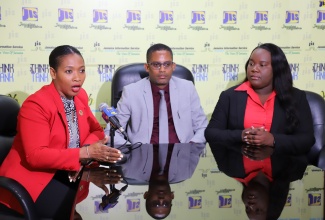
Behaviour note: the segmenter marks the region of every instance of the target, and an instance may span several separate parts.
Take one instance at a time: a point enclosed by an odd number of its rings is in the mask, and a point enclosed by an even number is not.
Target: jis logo
[[[286,11],[286,14],[285,23],[289,24],[290,23],[299,23],[299,11]]]
[[[14,68],[14,64],[0,64],[0,82],[14,82],[14,72],[15,72]]]
[[[223,14],[223,24],[236,24],[237,22],[237,12],[235,11],[224,11]]]
[[[22,20],[25,21],[38,21],[38,8],[32,7],[23,7],[22,10]]]
[[[188,197],[188,208],[191,209],[201,209],[202,207],[202,197],[200,196],[192,196]]]
[[[93,12],[93,23],[107,23],[108,21],[108,14],[107,10],[100,10],[94,9]]]
[[[141,23],[141,11],[139,10],[127,10],[127,23]]]
[[[73,9],[61,8],[59,8],[58,11],[58,21],[61,22],[73,22],[74,20],[74,16]]]
[[[140,210],[140,199],[127,199],[126,204],[127,202],[127,212],[139,212]]]
[[[230,195],[219,195],[219,208],[231,208],[232,206],[232,196]]]
[[[268,11],[255,11],[254,20],[254,24],[267,24],[268,22]]]
[[[308,206],[321,206],[321,194],[319,193],[309,193],[308,196]]]
[[[159,14],[159,23],[162,24],[173,24],[173,11],[160,11]]]
[[[317,13],[317,21],[316,19],[317,23],[325,23],[325,11],[318,10]]]
[[[194,24],[205,24],[205,11],[192,11],[191,23]]]

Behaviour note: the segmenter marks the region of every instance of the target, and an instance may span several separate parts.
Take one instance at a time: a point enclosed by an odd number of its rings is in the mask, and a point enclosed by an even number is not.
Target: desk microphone
[[[114,107],[110,107],[105,103],[101,103],[99,106],[99,110],[107,116],[108,116],[108,121],[110,122],[111,126],[118,130],[122,133],[126,140],[128,138],[127,134],[124,129],[120,124],[118,120],[115,115],[117,115],[117,112],[115,108]]]
[[[111,193],[108,195],[104,195],[102,198],[102,203],[99,204],[99,210],[104,211],[108,210],[109,209],[114,207],[118,202],[118,200],[121,194],[127,189],[128,185],[128,184],[124,186],[119,190],[115,188],[115,184],[111,185],[110,186]]]

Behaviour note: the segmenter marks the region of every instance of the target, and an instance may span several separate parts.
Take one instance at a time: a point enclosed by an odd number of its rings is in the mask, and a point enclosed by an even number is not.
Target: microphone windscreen
[[[102,113],[103,110],[108,108],[108,105],[105,103],[101,103],[99,106],[99,111],[101,111]]]

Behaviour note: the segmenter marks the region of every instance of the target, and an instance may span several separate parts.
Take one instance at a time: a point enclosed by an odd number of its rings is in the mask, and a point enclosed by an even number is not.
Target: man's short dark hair
[[[155,44],[150,47],[147,51],[146,57],[147,61],[148,64],[149,61],[152,53],[156,51],[160,51],[164,50],[170,52],[172,58],[173,60],[173,53],[170,47],[164,44],[158,43],[159,44]]]

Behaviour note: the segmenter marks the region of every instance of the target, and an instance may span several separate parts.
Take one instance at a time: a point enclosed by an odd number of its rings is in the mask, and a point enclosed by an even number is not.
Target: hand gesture
[[[243,142],[249,145],[258,146],[264,145],[269,146],[273,146],[274,140],[274,138],[272,134],[263,127],[257,128],[252,127],[244,130],[243,130],[242,134],[242,138]]]
[[[117,172],[117,170],[113,168],[99,167],[95,167],[97,168],[92,168],[84,170],[83,179],[87,178],[87,181],[91,182],[98,187],[104,190],[106,195],[108,195],[110,193],[108,189],[105,185],[108,184],[117,184],[121,182],[122,178],[121,174]]]
[[[106,135],[105,138],[94,143],[88,146],[80,148],[81,153],[79,154],[84,155],[80,158],[87,159],[91,159],[96,161],[103,162],[115,163],[123,158],[123,156],[119,150],[106,145],[108,138]]]

